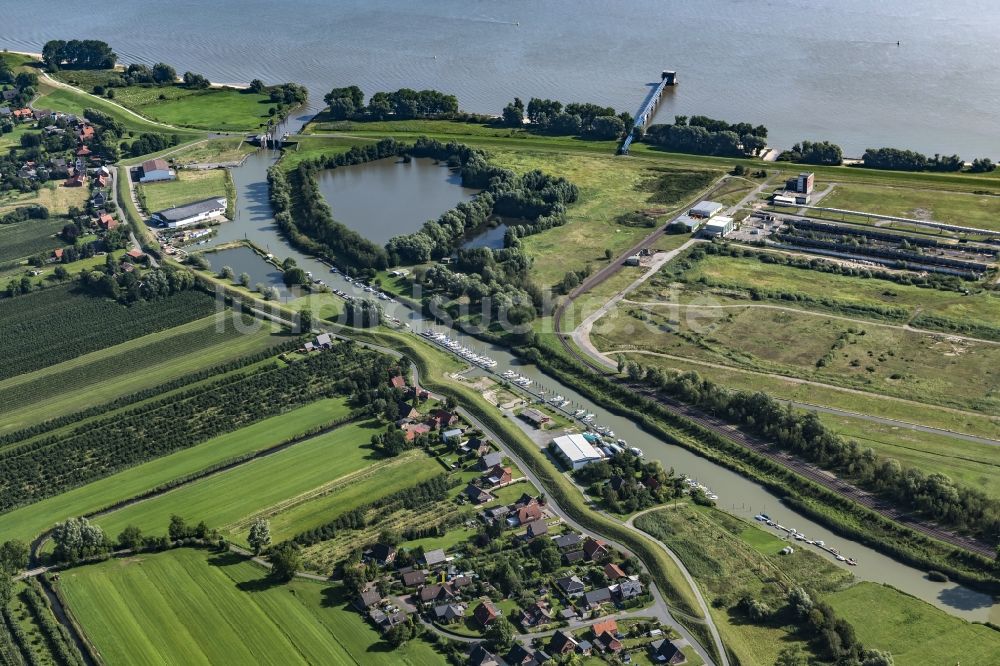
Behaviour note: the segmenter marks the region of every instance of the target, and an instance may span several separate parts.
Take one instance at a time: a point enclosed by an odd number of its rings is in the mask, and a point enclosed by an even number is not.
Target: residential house
[[[568,550],[577,548],[581,544],[583,540],[580,534],[572,532],[555,537],[553,540],[556,546],[561,550]]]
[[[402,573],[402,580],[404,587],[416,587],[425,583],[426,579],[426,573],[422,570],[413,570]]]
[[[574,550],[563,553],[562,557],[563,561],[566,565],[571,565],[575,563],[583,560],[585,556],[582,550]]]
[[[567,596],[574,597],[579,596],[584,593],[585,587],[584,583],[577,575],[560,578],[561,579],[556,580],[556,584]]]
[[[476,504],[483,504],[493,500],[494,496],[484,489],[469,483],[465,490],[466,495],[470,500]]]
[[[84,125],[79,129],[78,133],[78,137],[81,143],[86,143],[93,139],[95,135],[95,132],[93,127],[89,125]]]
[[[586,656],[592,655],[593,646],[590,641],[582,640],[578,642],[577,650],[581,655]]]
[[[445,602],[452,598],[454,594],[450,588],[444,585],[437,584],[427,585],[420,589],[419,596],[420,601],[424,603],[428,603],[437,601],[441,602]]]
[[[474,437],[469,439],[466,445],[473,456],[483,456],[490,452],[491,449],[488,441]]]
[[[552,618],[551,612],[547,604],[542,601],[537,601],[522,611],[519,620],[521,625],[526,629],[551,622]]]
[[[430,567],[436,567],[442,565],[446,562],[446,557],[443,549],[438,549],[425,552],[423,558],[426,565]]]
[[[675,643],[664,639],[660,639],[650,643],[648,647],[650,655],[655,662],[675,665],[683,663],[686,659],[683,653]]]
[[[20,94],[20,88],[12,88],[12,89],[0,91],[0,95],[2,95],[2,99],[9,102],[15,98]]]
[[[82,171],[77,171],[64,182],[64,186],[69,187],[79,187],[84,185],[85,181],[85,177]]]
[[[611,601],[612,599],[612,590],[608,587],[588,591],[584,596],[584,603],[586,607],[593,609]]]
[[[386,613],[376,607],[369,611],[369,618],[375,626],[384,632],[406,621],[407,617],[406,613],[397,610],[390,613]]]
[[[488,522],[492,522],[504,519],[510,512],[509,506],[504,505],[493,507],[485,510],[484,515]]]
[[[546,654],[540,651],[535,651],[525,647],[517,642],[510,652],[506,656],[504,661],[511,666],[539,666],[550,659]]]
[[[627,577],[623,570],[615,563],[607,563],[604,567],[604,572],[608,580],[615,581]]]
[[[549,645],[550,652],[557,654],[566,654],[576,652],[579,645],[577,641],[568,633],[558,629],[553,635]]]
[[[66,178],[69,174],[69,166],[64,158],[58,157],[50,160],[49,166],[50,172],[53,177]]]
[[[355,598],[354,605],[360,610],[365,610],[374,606],[380,602],[382,598],[377,588],[374,584],[368,584],[364,589],[363,588],[356,599]]]
[[[460,575],[450,579],[449,584],[455,593],[459,593],[461,589],[465,588],[472,584],[473,580],[468,576]]]
[[[542,513],[540,505],[536,502],[519,508],[517,514],[518,525],[524,525],[542,519]]]
[[[57,248],[53,250],[53,258],[57,261],[61,261],[63,257],[63,248]]]
[[[395,388],[406,389],[406,384],[405,379],[400,375],[396,375],[390,378],[391,385]]]
[[[99,191],[92,197],[91,202],[95,207],[100,208],[104,206],[107,202],[107,196],[102,192]]]
[[[600,651],[606,653],[610,652],[616,654],[621,652],[624,646],[621,640],[609,633],[604,633],[597,637],[594,642]]]
[[[52,111],[49,109],[33,109],[32,114],[33,118],[37,121],[43,120],[50,117],[52,115]]]
[[[143,251],[137,248],[131,248],[126,252],[126,256],[130,257],[130,258],[135,260],[143,258],[146,255]]]
[[[546,534],[548,533],[548,524],[543,520],[539,520],[528,524],[525,533],[525,537],[530,540]]]
[[[470,666],[501,666],[500,660],[486,649],[482,644],[477,644],[472,650],[470,654],[469,661]]]
[[[512,467],[504,467],[497,465],[483,475],[483,480],[493,487],[509,485],[512,481]]]
[[[641,582],[637,580],[624,580],[615,587],[614,594],[617,601],[626,601],[642,595],[643,593],[643,587]]]
[[[410,404],[404,401],[398,401],[397,406],[400,419],[416,419],[420,417],[419,411]],[[427,430],[429,433],[430,429],[428,426]]]
[[[552,421],[551,417],[534,408],[526,408],[520,414],[521,418],[539,429],[545,429]]]
[[[501,615],[490,599],[483,599],[480,603],[473,611],[473,615],[476,620],[481,626],[486,627]]]
[[[460,604],[443,604],[435,607],[434,610],[435,620],[447,624],[454,622],[464,617],[465,611],[465,607]]]
[[[443,428],[452,426],[458,421],[458,417],[453,413],[443,410],[434,410],[431,415],[431,418],[438,428],[444,429]]]
[[[393,546],[386,544],[378,543],[371,547],[370,552],[370,556],[375,562],[381,566],[385,566],[390,564],[395,560],[397,553],[397,549]]]
[[[118,226],[118,223],[111,214],[103,213],[99,217],[98,224],[102,229],[107,230],[112,230]]]
[[[91,151],[85,144],[76,150],[75,155],[78,157],[85,157],[91,155]]]
[[[602,541],[588,537],[584,543],[583,550],[587,559],[597,561],[604,559],[610,556],[611,552],[606,543]]]
[[[595,623],[591,628],[596,638],[607,632],[614,636],[620,632],[616,621],[613,617],[599,622]]]
[[[6,118],[12,116],[12,111],[9,106],[2,106],[0,109],[0,118]]]
[[[427,424],[419,423],[409,423],[403,425],[402,430],[403,428],[406,441],[411,442],[415,440],[417,436],[429,433],[432,429]]]
[[[450,440],[458,440],[460,441],[463,434],[463,430],[456,428],[452,429],[442,430],[441,434],[441,438],[442,442],[447,442]]]
[[[12,115],[15,120],[24,120],[28,119],[32,117],[32,113],[31,109],[27,108],[13,110]]]
[[[478,468],[482,471],[487,471],[497,466],[502,464],[503,456],[501,452],[490,452],[480,458],[478,462]]]

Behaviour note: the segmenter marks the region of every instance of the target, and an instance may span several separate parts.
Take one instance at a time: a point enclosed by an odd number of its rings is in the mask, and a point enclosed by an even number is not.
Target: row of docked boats
[[[683,479],[688,486],[690,490],[700,490],[709,499],[715,501],[719,499],[718,495],[713,492],[710,488],[694,479],[689,477],[684,476]]]
[[[497,361],[483,354],[468,348],[445,334],[436,332],[431,330],[424,330],[421,335],[442,347],[470,362],[481,367],[489,369],[497,366]]]
[[[762,522],[775,529],[787,533],[788,537],[817,547],[833,555],[838,561],[843,562],[851,566],[856,566],[857,562],[854,558],[845,556],[832,546],[827,546],[823,540],[811,540],[804,534],[791,527],[786,527],[778,523],[765,514],[762,513],[755,516],[756,521]]]

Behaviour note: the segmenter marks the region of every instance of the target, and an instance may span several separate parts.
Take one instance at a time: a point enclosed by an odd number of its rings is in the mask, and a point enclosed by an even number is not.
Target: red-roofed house
[[[499,613],[493,604],[489,599],[484,599],[475,609],[473,612],[475,619],[479,622],[481,626],[485,627],[498,618]]]
[[[28,108],[23,108],[14,110],[12,114],[15,119],[22,120],[28,118],[32,118],[33,116],[32,110]]]
[[[118,222],[110,214],[104,213],[99,216],[98,224],[102,229],[109,230],[116,228],[118,226]]]
[[[75,173],[69,178],[64,182],[64,186],[69,187],[79,187],[83,185],[85,180],[84,172],[80,171]]]
[[[142,250],[135,248],[131,248],[133,249],[128,250],[127,255],[135,260],[144,256]]]
[[[431,429],[427,424],[419,423],[412,424],[404,424],[402,428],[404,432],[406,441],[413,442],[418,435],[430,433]]]
[[[532,503],[518,509],[517,515],[519,523],[519,525],[525,525],[541,519],[542,515],[540,506],[536,503]]]
[[[606,576],[611,582],[626,577],[626,575],[622,569],[615,563],[607,563],[604,567],[604,572]]]
[[[504,486],[510,484],[512,481],[512,468],[499,465],[497,465],[483,475],[486,481],[493,486]]]
[[[55,248],[57,249],[53,250],[53,255],[56,260],[61,260],[63,256],[63,249],[61,248]]]
[[[86,142],[94,138],[94,130],[92,126],[86,125],[80,129],[79,134],[79,138],[81,142]]]
[[[76,156],[81,157],[86,156],[91,154],[90,149],[84,145],[79,148],[76,152]]]
[[[391,385],[395,388],[399,388],[401,389],[406,387],[405,379],[400,375],[396,375],[391,378]]]
[[[434,410],[431,416],[432,420],[440,427],[444,427],[454,425],[458,420],[457,416],[447,411],[441,410]]]
[[[585,540],[583,550],[587,559],[594,560],[600,560],[610,556],[610,550],[604,542],[600,540],[596,540],[589,537]]]
[[[595,637],[598,637],[607,632],[613,636],[617,634],[619,630],[615,618],[609,618],[609,619],[596,623],[591,626]]]

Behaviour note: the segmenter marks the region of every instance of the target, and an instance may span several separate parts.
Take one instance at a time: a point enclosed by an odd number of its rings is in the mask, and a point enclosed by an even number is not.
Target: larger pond
[[[426,221],[437,218],[463,201],[471,199],[479,190],[461,186],[461,175],[443,163],[427,158],[406,160],[391,158],[321,172],[319,176],[320,190],[332,210],[335,219],[381,246],[394,236],[417,232]]]

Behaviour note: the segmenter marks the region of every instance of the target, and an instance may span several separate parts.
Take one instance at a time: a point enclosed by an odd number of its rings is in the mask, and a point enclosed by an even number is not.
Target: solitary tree
[[[234,274],[233,269],[229,266],[223,266],[219,274],[221,278],[228,279],[233,279]]]
[[[142,546],[144,540],[140,528],[133,525],[129,525],[118,535],[117,540],[119,547],[129,549],[134,549]]]
[[[300,330],[303,332],[310,332],[314,325],[314,316],[311,309],[305,308],[300,312],[299,317]]]
[[[287,541],[279,544],[271,548],[268,559],[272,566],[272,576],[277,580],[284,582],[290,581],[294,576],[300,564],[300,553],[298,545]]]
[[[513,644],[514,636],[513,626],[507,618],[503,617],[499,617],[491,623],[486,632],[486,636],[496,651],[501,652],[505,652],[511,648]]]
[[[242,286],[249,288],[251,278],[249,274],[244,272],[239,275],[239,281]]]
[[[262,518],[257,518],[251,525],[248,538],[248,542],[252,549],[255,555],[258,555],[270,545],[271,539],[268,522]]]

